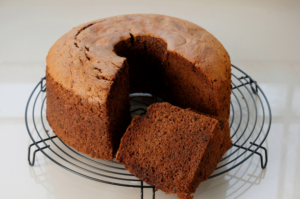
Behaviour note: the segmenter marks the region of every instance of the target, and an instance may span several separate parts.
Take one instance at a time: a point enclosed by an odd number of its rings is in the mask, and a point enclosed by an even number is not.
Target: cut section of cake
[[[207,180],[209,176],[213,173],[222,156],[223,135],[218,120],[212,118],[195,112],[188,109],[182,109],[167,103],[156,103],[147,108],[147,112],[145,116],[135,116],[122,138],[119,150],[117,154],[117,161],[125,165],[127,170],[138,178],[168,194],[176,194],[180,199],[193,198],[190,194],[194,193],[201,182]]]

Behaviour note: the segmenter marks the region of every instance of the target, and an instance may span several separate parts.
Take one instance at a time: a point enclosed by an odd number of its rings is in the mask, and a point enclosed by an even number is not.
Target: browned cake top
[[[213,136],[213,132],[220,132],[217,120],[196,113],[188,110],[173,106],[168,103],[157,103],[149,107],[145,116],[136,116],[127,130],[122,139],[117,157],[117,161],[123,163],[129,171],[148,183],[153,183],[158,188],[168,193],[185,192],[191,184],[196,176],[195,175],[210,141]],[[215,138],[222,142],[222,137],[220,134]],[[221,146],[216,146],[216,151]]]
[[[149,36],[163,39],[167,44],[167,49],[184,57],[194,64],[198,68],[204,71],[207,76],[213,81],[219,79],[218,83],[225,79],[226,69],[230,70],[230,60],[226,51],[220,42],[212,35],[204,29],[190,22],[180,19],[163,15],[149,14],[135,14],[118,16],[102,19],[87,23],[74,28],[59,39],[50,50],[47,59],[47,72],[59,83],[65,86],[65,88],[78,94],[91,103],[100,103],[107,100],[107,95],[116,76],[117,71],[121,68],[123,63],[126,58],[118,56],[113,50],[115,45],[120,41],[139,36]]]

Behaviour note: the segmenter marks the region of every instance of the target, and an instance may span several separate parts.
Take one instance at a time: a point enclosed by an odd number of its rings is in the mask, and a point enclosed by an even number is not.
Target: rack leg
[[[252,81],[250,78],[250,85],[253,92],[253,93],[257,95],[258,91],[258,88],[256,84],[255,85],[256,81]],[[254,83],[254,88],[253,86]]]
[[[143,181],[141,181],[141,199],[143,199]]]
[[[254,81],[248,76],[241,76],[243,77],[238,78],[242,80],[243,79],[247,82],[242,84],[241,84],[232,88],[232,90],[233,90],[240,87],[244,86],[248,84],[250,85],[251,89],[253,92],[253,93],[257,95],[258,91],[258,88],[256,84],[255,85],[256,81]],[[248,77],[249,81],[247,79]],[[254,83],[254,87],[253,85]]]
[[[33,159],[31,162],[30,157],[31,152],[30,154],[31,148],[32,146],[36,144],[31,144],[28,149],[28,161],[30,166],[33,166],[35,162],[35,158],[36,152],[40,151],[41,150],[45,149],[49,147],[49,145],[46,146],[39,149],[36,149],[33,154]]]
[[[143,194],[144,196],[143,191],[144,186],[143,185],[143,181],[141,181],[141,199],[143,199]],[[152,199],[155,199],[155,187],[153,187],[152,190]]]
[[[155,187],[153,187],[152,198],[155,199]]]
[[[250,144],[252,144],[264,150],[265,154],[265,163],[263,163],[263,158],[261,154],[257,152],[255,153],[258,154],[260,157],[261,161],[261,165],[262,169],[266,168],[268,161],[267,149],[265,147],[257,145],[257,144],[250,142]]]
[[[260,156],[261,163],[261,167],[262,169],[266,168],[268,161],[267,149],[265,147],[257,145],[257,144],[250,142],[250,144],[254,144],[253,145],[258,147],[264,150],[265,154],[265,161],[264,163],[262,154],[256,151],[255,153],[254,150],[249,149],[238,145],[234,144],[234,146],[241,148],[245,150],[247,150],[251,152],[253,152],[258,155]]]
[[[43,89],[44,85],[43,81],[44,82],[45,79],[46,81],[46,77],[44,77],[40,80],[42,80],[41,83],[41,87],[40,88],[42,92],[45,92],[46,90],[46,88]]]
[[[30,157],[31,153],[31,147],[40,143],[43,142],[47,141],[54,138],[57,138],[57,136],[52,136],[52,137],[42,140],[39,141],[30,145],[29,144],[28,153],[28,161],[30,166],[33,166],[35,162],[35,156],[38,151],[45,149],[51,146],[48,145],[47,146],[40,148],[36,149],[33,154],[33,157],[32,162]]]

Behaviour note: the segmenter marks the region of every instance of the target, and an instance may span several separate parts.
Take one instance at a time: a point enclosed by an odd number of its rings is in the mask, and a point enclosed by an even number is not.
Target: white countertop
[[[31,142],[26,129],[24,120],[25,108],[29,95],[37,83],[45,74],[45,59],[47,52],[53,43],[63,34],[78,24],[99,18],[120,14],[131,13],[157,13],[170,15],[189,20],[202,26],[215,35],[225,46],[232,58],[232,63],[242,69],[258,82],[268,99],[272,110],[272,127],[264,145],[268,151],[268,164],[266,169],[261,169],[259,156],[255,155],[241,165],[225,174],[201,183],[195,194],[195,198],[258,198],[300,198],[300,102],[300,48],[299,1],[272,1],[245,3],[230,1],[225,4],[220,1],[146,1],[111,1],[107,4],[103,1],[63,2],[53,0],[46,3],[38,1],[0,1],[0,131],[1,135],[0,148],[2,161],[0,165],[0,198],[61,198],[140,198],[140,190],[136,188],[129,188],[109,185],[93,181],[74,174],[63,169],[52,162],[39,151],[36,155],[36,161],[33,167],[29,166],[27,159],[28,146]],[[156,199],[171,198],[177,198],[173,195],[166,195],[159,190],[156,194]],[[151,198],[151,190],[144,189],[144,198]]]

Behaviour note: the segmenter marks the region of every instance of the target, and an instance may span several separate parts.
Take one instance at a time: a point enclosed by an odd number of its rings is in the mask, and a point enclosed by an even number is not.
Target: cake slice
[[[156,103],[147,108],[147,112],[145,116],[135,116],[123,137],[122,138],[119,150],[117,154],[117,161],[125,165],[126,169],[140,179],[151,185],[152,185],[168,194],[176,194],[180,199],[194,198],[190,195],[195,192],[199,184],[207,179],[213,172],[221,159],[222,152],[223,134],[220,129],[218,120],[197,113],[187,109],[182,109],[167,103]]]
[[[221,146],[220,155],[223,156],[226,151],[232,146],[232,142],[230,132],[231,131],[229,125],[229,120],[226,118],[217,118],[216,116],[210,115],[203,113],[192,110],[195,112],[202,115],[213,118],[218,120],[220,129],[222,133],[223,139],[222,145]]]
[[[222,118],[220,119],[218,119],[219,124],[223,137],[223,142],[221,146],[220,155],[223,156],[226,151],[232,146],[232,142],[230,132],[230,128],[228,123],[229,123],[228,119]],[[212,116],[212,118],[217,119],[215,116]],[[211,117],[210,115],[209,117]]]

